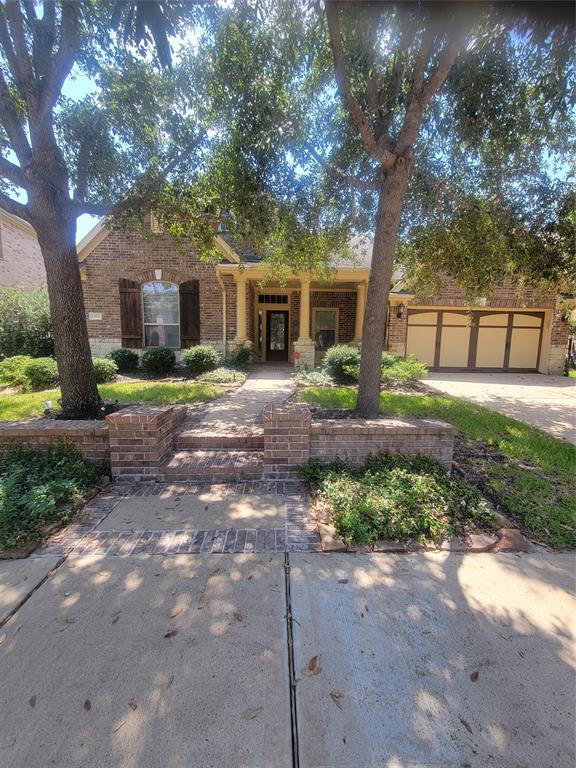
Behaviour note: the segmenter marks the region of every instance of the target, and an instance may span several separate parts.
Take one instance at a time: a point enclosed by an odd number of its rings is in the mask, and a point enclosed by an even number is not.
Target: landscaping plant
[[[43,526],[51,522],[67,522],[70,518],[70,505],[83,497],[90,488],[94,486],[104,471],[84,461],[80,455],[69,443],[61,442],[56,444],[46,452],[42,452],[15,447],[4,457],[0,466],[0,549],[18,546],[25,542],[38,539],[41,535]]]
[[[120,373],[127,373],[137,371],[139,364],[139,357],[137,353],[129,349],[120,348],[107,353],[105,357],[110,360],[114,361]]]
[[[197,377],[197,381],[199,382],[221,384],[231,384],[245,381],[247,376],[245,372],[226,367],[220,367],[210,371],[206,372]]]
[[[187,369],[193,374],[197,375],[211,371],[218,367],[220,360],[220,356],[217,350],[213,347],[209,345],[197,345],[186,350],[183,355],[183,362]]]
[[[316,461],[310,461],[299,469],[311,483],[319,502],[327,507],[339,537],[347,543],[368,544],[376,540],[407,541],[421,542],[428,539],[437,542],[457,534],[493,527],[497,522],[487,503],[477,491],[453,477],[441,466],[427,457],[408,458],[398,455],[381,455],[370,460],[361,469],[353,469],[338,463],[322,465]]]
[[[118,372],[118,368],[116,364],[112,359],[100,358],[92,358],[93,365],[97,383],[100,384],[108,383],[114,380]]]
[[[247,344],[243,344],[238,346],[227,356],[226,361],[227,366],[241,370],[247,370],[254,361],[254,353],[251,346]]]
[[[166,376],[173,370],[176,360],[175,353],[170,349],[166,347],[157,347],[144,352],[141,361],[141,367],[144,372],[151,376],[161,377]]]
[[[5,356],[28,355],[33,357],[44,356],[49,356],[53,354],[53,344],[51,333],[50,313],[47,290],[42,287],[29,292],[23,288],[0,288],[0,354]]]
[[[345,384],[353,383],[357,381],[358,372],[360,361],[360,351],[357,347],[345,345],[335,345],[326,352],[323,363],[326,371],[336,383]]]

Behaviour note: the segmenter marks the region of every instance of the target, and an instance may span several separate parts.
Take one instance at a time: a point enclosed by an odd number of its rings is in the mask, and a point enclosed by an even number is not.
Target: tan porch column
[[[357,284],[357,294],[354,341],[358,343],[362,341],[363,326],[365,310],[366,294],[366,283],[362,282]]]
[[[307,276],[301,279],[300,307],[299,330],[298,342],[307,342],[311,341],[310,334],[310,280]]]
[[[239,273],[235,274],[236,292],[236,335],[235,342],[240,343],[247,340],[247,326],[246,277],[245,273]]]

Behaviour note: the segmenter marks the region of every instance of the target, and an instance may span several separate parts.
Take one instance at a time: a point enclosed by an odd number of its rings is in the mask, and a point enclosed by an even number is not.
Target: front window
[[[143,294],[144,338],[145,347],[159,347],[164,346],[179,349],[180,344],[179,297],[179,290],[176,284],[157,281],[144,284],[142,290]]]
[[[333,309],[316,309],[314,315],[314,338],[317,351],[324,351],[336,344],[337,338],[337,310]]]

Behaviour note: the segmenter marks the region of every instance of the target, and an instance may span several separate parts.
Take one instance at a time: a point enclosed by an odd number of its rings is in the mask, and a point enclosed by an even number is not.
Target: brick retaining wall
[[[403,454],[407,456],[428,455],[447,468],[451,467],[453,455],[455,428],[443,422],[430,420],[378,419],[338,419],[312,420],[310,409],[304,404],[286,404],[278,407],[269,406],[263,413],[265,475],[278,478],[296,473],[296,467],[311,458],[327,463],[340,459],[351,466],[361,466],[371,456],[382,452]]]
[[[60,421],[52,419],[39,419],[34,421],[24,422],[0,422],[0,453],[4,453],[10,447],[17,445],[37,450],[46,450],[58,440],[66,439],[72,443],[84,459],[101,465],[109,462],[110,454],[108,436],[108,428],[104,420]]]

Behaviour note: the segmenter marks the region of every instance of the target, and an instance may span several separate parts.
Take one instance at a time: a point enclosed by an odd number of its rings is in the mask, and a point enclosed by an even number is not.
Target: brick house
[[[327,348],[336,343],[360,343],[371,255],[369,247],[356,240],[353,245],[358,257],[354,262],[339,261],[329,284],[318,282],[308,274],[295,275],[284,285],[267,281],[266,265],[250,255],[241,258],[222,234],[215,237],[223,256],[218,263],[208,264],[184,241],[177,241],[162,232],[145,237],[137,230],[109,230],[101,222],[79,243],[78,251],[85,298],[90,343],[95,356],[123,346],[139,350],[164,344],[178,351],[198,343],[207,343],[227,352],[238,344],[251,343],[262,362],[291,362],[297,367],[318,365]],[[561,373],[569,327],[561,317],[553,290],[544,295],[506,283],[475,307],[467,307],[462,291],[448,278],[439,297],[414,296],[397,285],[390,295],[386,348],[398,355],[413,354],[434,369]]]
[[[31,225],[22,219],[0,209],[0,288],[22,287],[28,289],[46,286],[46,274],[43,260],[35,232]]]

